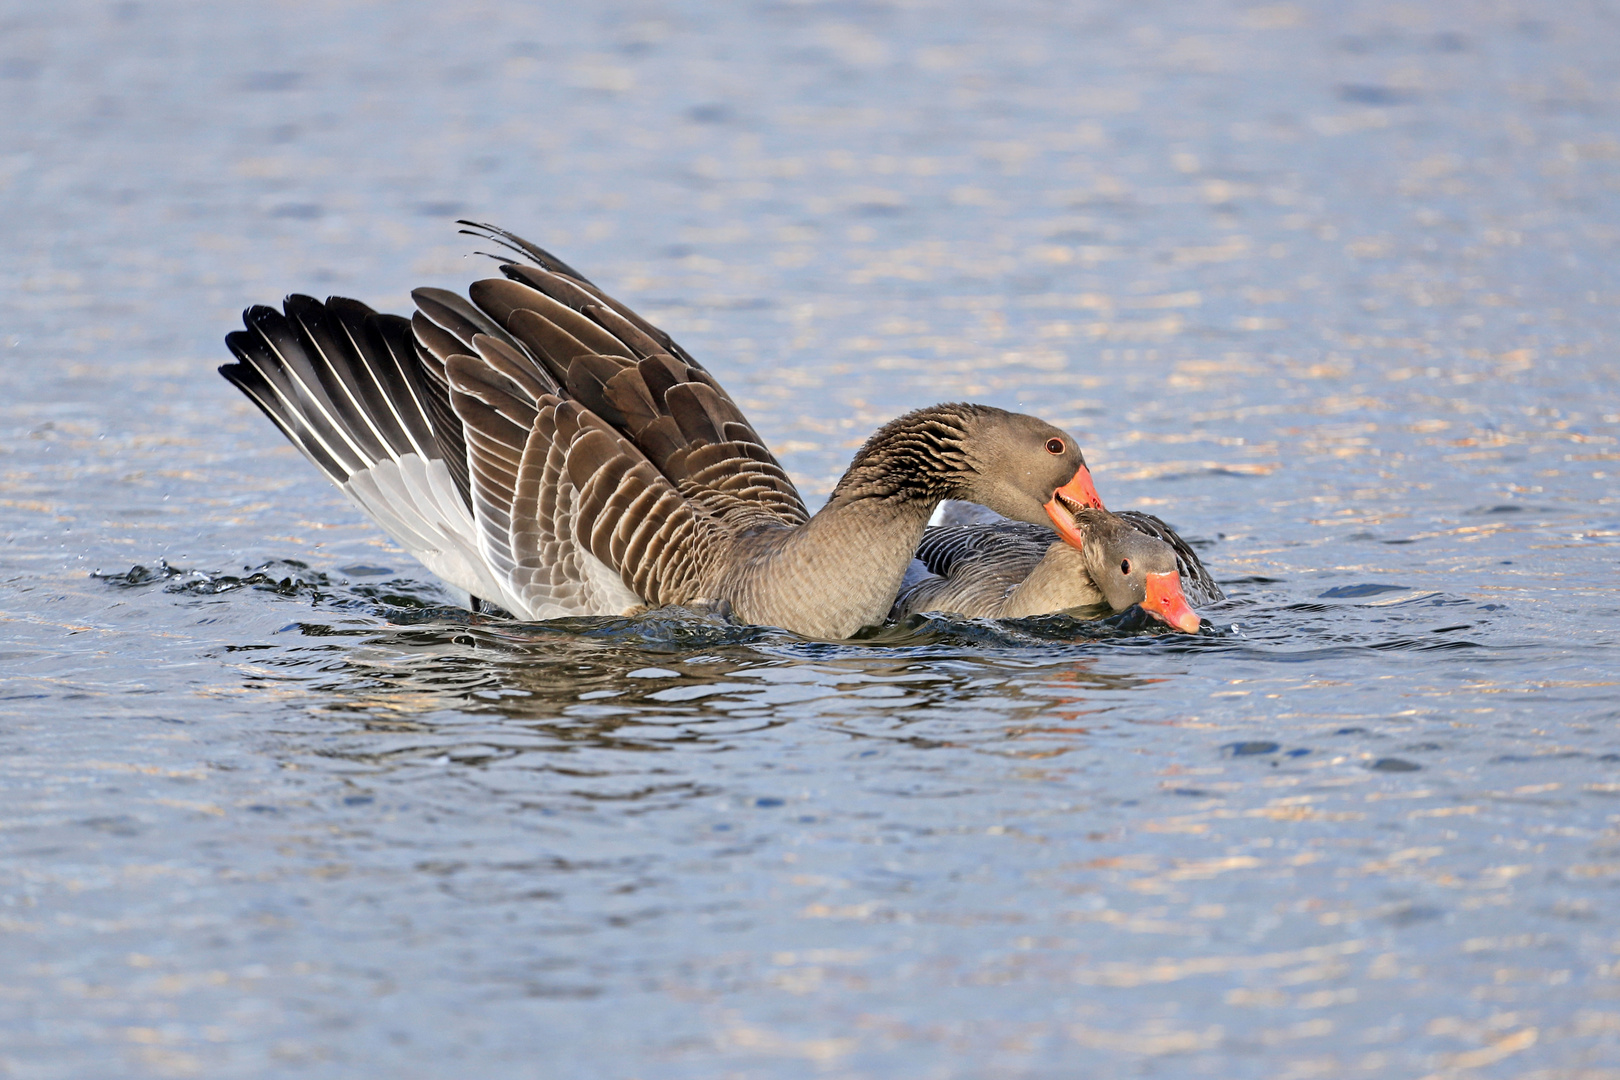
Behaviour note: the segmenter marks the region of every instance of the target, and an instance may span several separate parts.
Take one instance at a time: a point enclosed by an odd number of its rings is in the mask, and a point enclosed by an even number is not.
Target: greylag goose
[[[1116,613],[1136,604],[1161,621],[1183,632],[1196,632],[1202,623],[1187,601],[1211,604],[1225,597],[1191,547],[1159,518],[1140,512],[1113,513],[1097,508],[1066,508],[1082,543],[1056,542],[1049,531],[974,509],[947,503],[944,524],[928,528],[890,615],[895,618],[931,610],[974,617],[1015,618],[1105,604]]]
[[[219,368],[323,472],[400,544],[446,583],[524,619],[631,613],[651,605],[719,606],[747,623],[779,626],[810,637],[838,639],[884,619],[936,503],[948,498],[970,500],[1016,520],[1077,535],[1057,499],[1100,506],[1080,448],[1067,433],[1033,417],[973,404],[943,404],[909,413],[880,428],[859,450],[825,506],[813,516],[777,460],[715,378],[667,336],[549,253],[501,229],[467,222],[475,236],[503,245],[501,277],[474,282],[466,298],[441,289],[417,289],[412,318],[380,314],[354,299],[289,296],[282,311],[255,305],[226,342],[238,361]]]

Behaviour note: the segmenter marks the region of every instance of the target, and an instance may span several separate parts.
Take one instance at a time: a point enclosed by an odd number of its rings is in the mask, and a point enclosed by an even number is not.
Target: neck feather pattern
[[[833,492],[833,500],[871,498],[902,501],[925,501],[943,499],[960,489],[969,475],[976,471],[965,446],[968,425],[990,409],[968,403],[952,403],[917,410],[897,418],[875,432],[861,448]]]

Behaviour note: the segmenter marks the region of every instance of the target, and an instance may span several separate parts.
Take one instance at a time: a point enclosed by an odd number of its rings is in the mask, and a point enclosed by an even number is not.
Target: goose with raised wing
[[[465,222],[475,235],[504,246],[499,277],[474,282],[466,297],[441,289],[417,289],[412,318],[377,313],[357,300],[290,296],[282,309],[254,306],[226,341],[237,360],[220,368],[310,460],[400,544],[445,582],[524,619],[625,614],[653,605],[719,606],[741,620],[835,640],[884,619],[936,504],[952,497],[986,506],[1009,518],[1077,538],[1059,500],[1100,507],[1082,452],[1070,435],[1034,417],[969,403],[919,409],[882,426],[861,448],[824,507],[812,516],[789,477],[719,382],[670,338],[543,249],[498,228]]]
[[[1192,547],[1162,520],[1150,514],[1131,511],[1113,513],[1097,507],[1067,505],[1061,495],[1058,500],[1071,525],[1061,542],[1048,530],[1002,517],[981,507],[952,502],[941,506],[940,523],[927,529],[891,612],[892,619],[932,611],[975,617],[1014,618],[1103,606],[1117,613],[1137,604],[1159,621],[1183,632],[1196,633],[1202,622],[1189,603],[1210,604],[1225,598]]]

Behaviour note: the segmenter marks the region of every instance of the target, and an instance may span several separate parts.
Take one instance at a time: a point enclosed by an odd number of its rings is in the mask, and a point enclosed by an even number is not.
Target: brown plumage
[[[1091,492],[1083,457],[1070,436],[1037,419],[979,405],[941,405],[909,414],[882,427],[860,450],[826,506],[812,517],[788,476],[724,388],[673,341],[549,253],[497,228],[472,226],[522,260],[502,264],[503,277],[474,282],[465,298],[444,290],[418,289],[411,321],[373,313],[355,300],[290,297],[283,313],[257,306],[243,316],[247,328],[226,339],[239,362],[220,368],[316,464],[405,547],[446,581],[524,618],[621,613],[646,605],[725,604],[741,619],[826,638],[843,638],[886,614],[934,506],[943,498],[968,499],[1044,529],[1058,491]]]
[[[1139,603],[1170,624],[1196,630],[1197,620],[1180,613],[1187,601],[1205,605],[1225,598],[1191,547],[1159,518],[1143,513],[1070,508],[1069,513],[1084,541],[1079,548],[1057,541],[1049,530],[999,518],[993,514],[952,504],[947,507],[947,524],[928,528],[890,615],[896,618],[931,610],[974,617],[1013,618],[1101,606],[1117,612]],[[1176,607],[1165,592],[1173,580],[1181,605]],[[1163,581],[1161,589],[1150,588],[1151,581]]]

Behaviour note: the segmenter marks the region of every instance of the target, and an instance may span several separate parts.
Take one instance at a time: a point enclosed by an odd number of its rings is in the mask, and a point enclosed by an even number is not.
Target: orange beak
[[[1201,625],[1200,617],[1190,608],[1181,589],[1178,573],[1173,571],[1168,573],[1145,575],[1146,594],[1141,607],[1176,630],[1188,633],[1197,633]]]
[[[1055,490],[1053,498],[1043,506],[1056,530],[1069,544],[1077,549],[1083,549],[1084,536],[1076,526],[1065,504],[1080,508],[1104,509],[1103,504],[1097,493],[1088,469],[1082,465],[1067,484]]]

